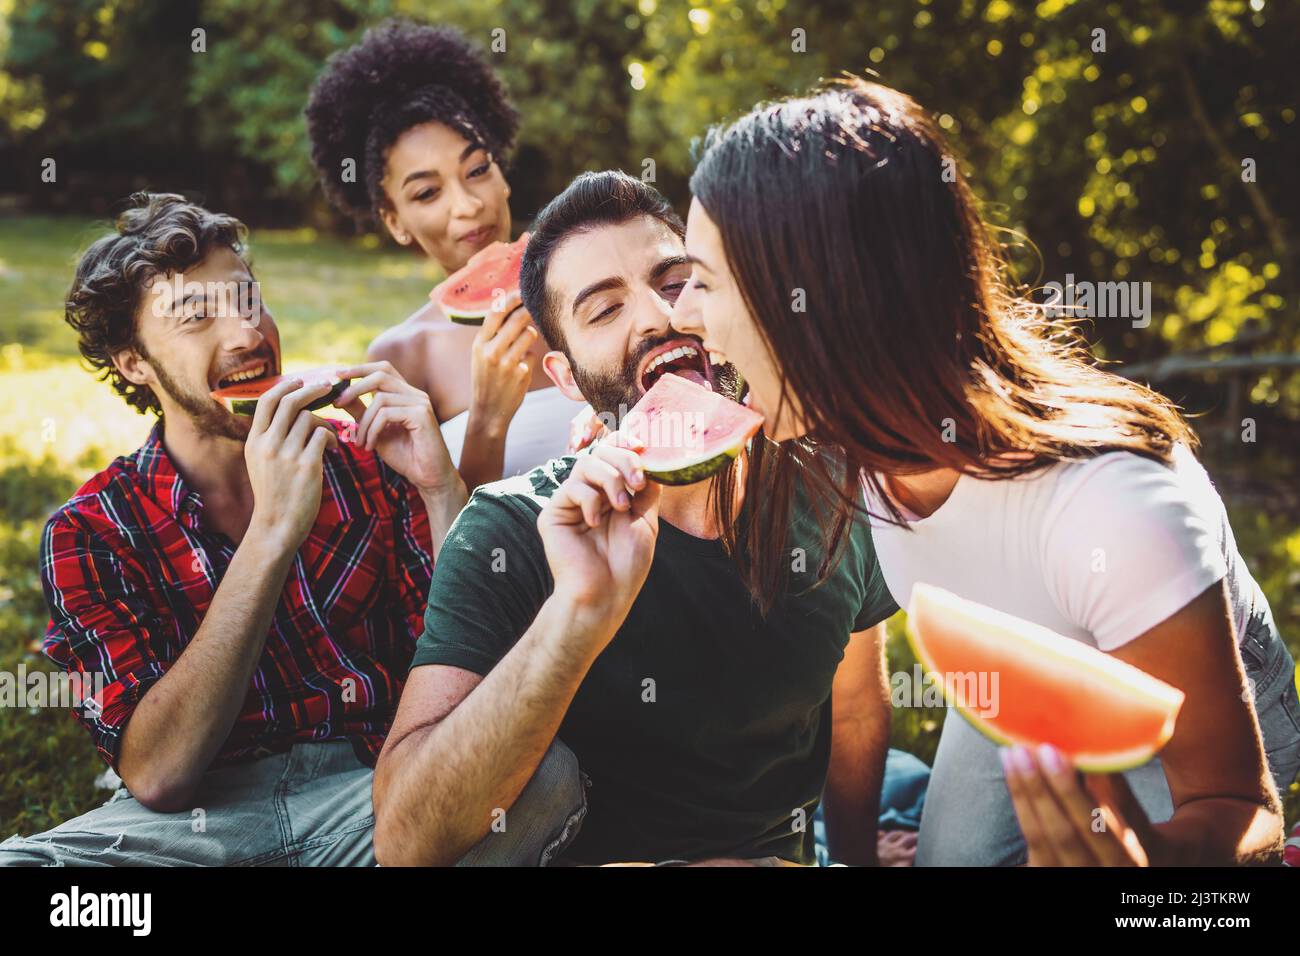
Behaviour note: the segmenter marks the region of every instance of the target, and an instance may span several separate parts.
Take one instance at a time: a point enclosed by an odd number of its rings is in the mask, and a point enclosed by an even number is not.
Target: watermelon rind
[[[708,458],[700,462],[669,470],[644,470],[647,476],[661,484],[673,486],[689,485],[712,477],[721,471],[729,464],[735,460],[742,446],[735,449]]]
[[[974,710],[963,706],[950,697],[943,676],[928,653],[913,623],[917,617],[915,610],[918,592],[951,611],[964,600],[932,585],[916,583],[908,609],[908,621],[905,631],[909,645],[925,672],[932,675],[943,691],[946,702],[982,735],[1001,746],[1029,745],[1026,741],[1014,740],[999,732]],[[1109,773],[1122,772],[1145,764],[1166,744],[1173,734],[1177,712],[1176,708],[1156,740],[1150,743],[1125,750],[1093,754],[1077,754],[1072,759],[1072,764],[1082,771],[1093,773]],[[1118,674],[1137,669],[1118,659],[1107,656],[1101,659],[1092,658],[1089,665]],[[1086,654],[1086,645],[1079,644],[1077,650],[1068,642],[1052,647],[1053,652],[1062,656],[1079,658]],[[1161,685],[1180,700],[1185,695],[1155,678],[1151,678],[1152,686]],[[1011,617],[993,609],[986,609],[994,616]],[[1037,628],[1045,633],[1049,629]]]
[[[456,312],[447,311],[446,314],[449,320],[455,323],[468,326],[481,326],[485,320],[487,313],[485,312],[480,313]]]

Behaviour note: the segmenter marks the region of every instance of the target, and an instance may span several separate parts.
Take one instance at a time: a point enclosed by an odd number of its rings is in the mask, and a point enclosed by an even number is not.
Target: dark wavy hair
[[[115,224],[115,231],[98,239],[81,255],[65,304],[65,320],[77,332],[80,355],[133,407],[142,413],[162,411],[152,389],[127,381],[112,363],[114,354],[130,348],[147,355],[139,340],[135,315],[152,279],[199,265],[216,248],[227,247],[246,260],[247,228],[232,216],[212,212],[176,194],[133,193]]]
[[[420,124],[436,121],[452,128],[472,142],[481,144],[504,171],[520,120],[502,84],[481,50],[456,28],[424,24],[404,18],[392,18],[368,30],[356,45],[333,54],[313,86],[305,112],[312,159],[329,202],[362,225],[374,224],[377,212],[389,205],[381,185],[388,150],[405,131]],[[355,182],[345,182],[342,176],[343,163],[350,158],[356,165]]]

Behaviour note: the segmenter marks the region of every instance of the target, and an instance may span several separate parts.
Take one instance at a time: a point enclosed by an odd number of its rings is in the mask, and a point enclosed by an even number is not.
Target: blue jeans
[[[1017,865],[1026,862],[1027,850],[1004,780],[996,745],[954,711],[945,718],[918,838],[916,866],[984,866]],[[1285,791],[1300,770],[1300,708],[1295,685],[1295,664],[1267,612],[1252,620],[1241,646],[1243,664],[1254,691],[1254,703],[1262,734],[1267,761],[1280,793]],[[1124,775],[1151,822],[1166,822],[1174,812],[1172,797],[1158,757]]]
[[[287,752],[206,772],[193,798],[193,809],[170,813],[152,812],[121,787],[106,804],[42,834],[29,837],[14,836],[0,844],[0,866],[321,866],[374,866],[372,793],[373,771],[359,761],[346,740],[298,743]],[[457,865],[547,865],[574,837],[586,811],[584,783],[573,753],[556,739],[515,804],[506,810],[502,832],[489,832]]]

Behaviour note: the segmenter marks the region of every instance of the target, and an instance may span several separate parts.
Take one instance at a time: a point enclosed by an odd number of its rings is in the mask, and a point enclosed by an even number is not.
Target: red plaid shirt
[[[422,623],[433,564],[427,513],[416,491],[374,454],[350,442],[325,453],[322,504],[313,528],[292,563],[245,701],[214,766],[282,751],[302,740],[350,739],[359,758],[373,766],[391,722]],[[73,713],[91,735],[101,756],[116,769],[125,726],[141,698],[178,658],[197,631],[234,554],[234,542],[201,521],[203,502],[178,474],[161,443],[161,422],[134,455],[121,457],[85,484],[48,522],[41,541],[41,575],[51,617],[43,650],[52,661],[91,680],[102,674],[105,690]]]

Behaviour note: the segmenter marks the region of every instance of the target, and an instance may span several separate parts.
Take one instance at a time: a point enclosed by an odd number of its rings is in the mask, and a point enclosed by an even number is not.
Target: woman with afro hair
[[[489,243],[511,240],[510,188],[503,174],[518,128],[518,115],[483,53],[456,29],[393,18],[367,31],[357,44],[332,56],[314,85],[305,111],[312,158],[329,201],[362,224],[382,224],[398,244],[415,247],[451,273]],[[468,488],[527,470],[566,451],[571,420],[585,407],[565,397],[549,380],[539,362],[547,347],[515,295],[478,328],[451,323],[432,299],[404,321],[382,333],[369,347],[370,360],[388,360],[402,376],[429,395],[450,451]]]

